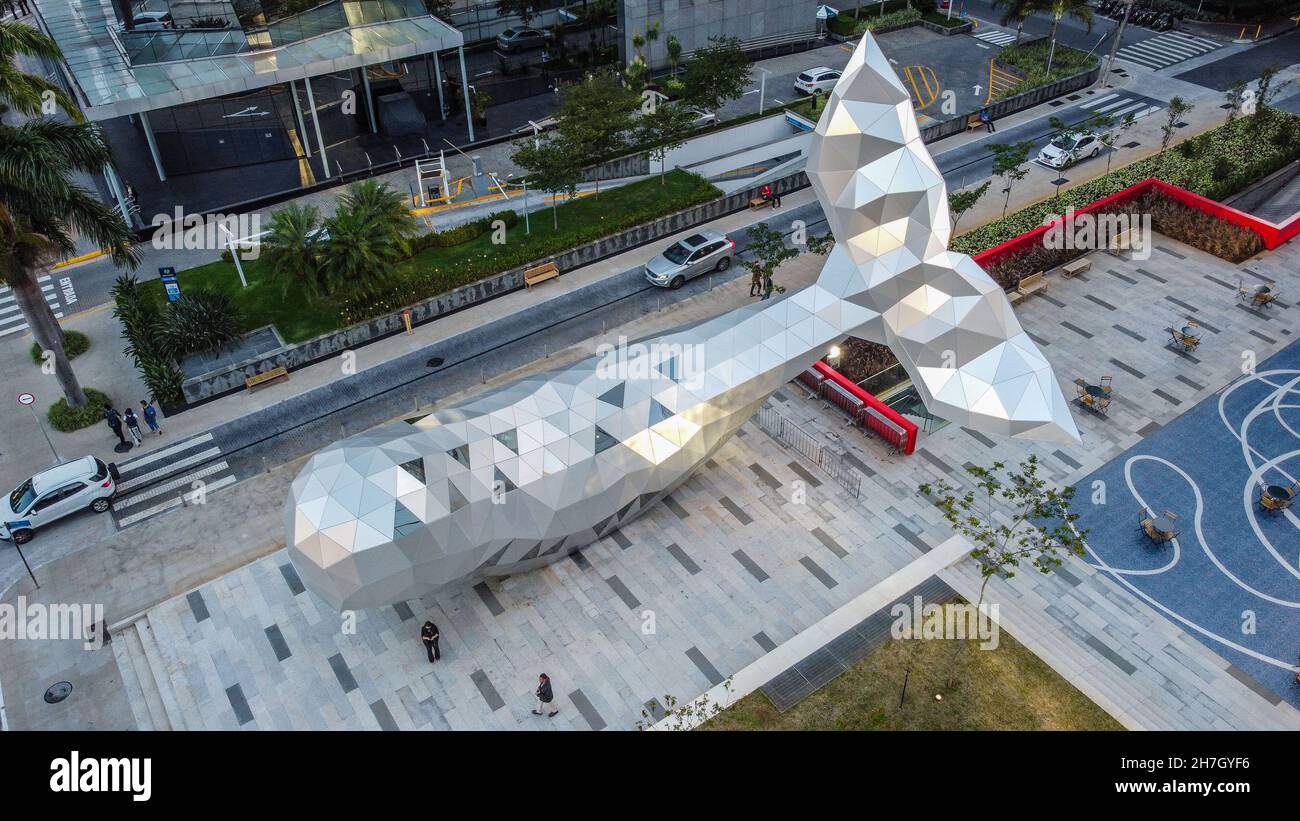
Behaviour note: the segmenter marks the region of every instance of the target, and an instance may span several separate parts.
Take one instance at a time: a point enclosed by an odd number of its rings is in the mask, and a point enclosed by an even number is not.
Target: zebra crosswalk
[[[119,475],[118,494],[113,503],[113,510],[119,526],[124,528],[181,505],[202,504],[212,492],[235,483],[237,478],[209,432],[173,445],[163,447],[118,465]],[[150,443],[162,441],[146,431],[145,442]]]
[[[1162,33],[1152,38],[1125,46],[1116,53],[1117,59],[1127,61],[1149,69],[1158,70],[1207,53],[1221,47],[1221,43],[1213,40],[1171,31]]]
[[[1011,44],[1016,40],[1016,36],[1015,32],[988,27],[980,30],[972,34],[974,38],[1000,47],[1004,47]]]
[[[1162,106],[1146,98],[1138,97],[1125,92],[1116,92],[1097,97],[1086,102],[1080,102],[1079,107],[1093,113],[1103,114],[1112,118],[1115,123],[1120,123],[1131,113],[1135,120],[1160,110]]]
[[[0,337],[22,332],[29,327],[11,289],[0,285]],[[38,284],[47,302],[53,311],[56,318],[63,318],[59,296],[51,276],[47,275],[38,278]]]

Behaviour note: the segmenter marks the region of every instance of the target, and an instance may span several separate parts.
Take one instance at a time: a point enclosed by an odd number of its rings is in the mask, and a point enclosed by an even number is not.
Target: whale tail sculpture
[[[928,408],[944,418],[985,432],[1048,441],[1077,441],[1077,431],[1050,366],[1020,327],[1002,291],[969,257],[948,252],[949,223],[944,182],[919,137],[908,96],[869,33],[851,58],[816,129],[807,170],[837,241],[816,283],[784,298],[746,306],[703,323],[630,346],[608,349],[561,371],[527,378],[419,419],[396,422],[332,445],[313,456],[294,482],[285,513],[290,558],[307,587],[339,609],[379,606],[413,598],[466,579],[538,568],[608,534],[645,511],[692,474],[780,387],[850,334],[889,345],[907,371]]]

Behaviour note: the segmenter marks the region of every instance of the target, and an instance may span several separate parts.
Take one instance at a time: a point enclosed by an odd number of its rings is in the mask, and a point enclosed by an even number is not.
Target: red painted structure
[[[1279,225],[1243,212],[1202,196],[1154,178],[1150,178],[1074,211],[1075,215],[1087,213],[1110,204],[1124,203],[1141,196],[1153,189],[1179,202],[1252,231],[1260,236],[1266,248],[1272,249],[1300,234],[1300,213]],[[1043,235],[1052,227],[1062,223],[1068,218],[1064,214],[1055,220],[974,255],[973,259],[983,267],[1041,242]]]
[[[863,424],[893,444],[906,454],[911,454],[915,450],[918,428],[915,424],[832,368],[823,361],[814,362],[813,368],[825,378],[832,381],[861,401],[865,407],[870,408],[902,429],[902,435],[890,427],[879,422],[875,415],[867,413],[862,415],[861,420]]]
[[[1074,211],[1075,215],[1090,212],[1111,204],[1129,202],[1153,189],[1179,202],[1247,229],[1259,235],[1267,249],[1273,249],[1300,234],[1300,213],[1283,223],[1275,224],[1155,178],[1150,178]],[[870,408],[905,431],[902,435],[872,414],[862,412],[858,420],[908,455],[914,452],[918,429],[915,424],[820,360],[812,368],[825,379],[833,382],[861,402],[864,408]],[[1067,217],[1063,215],[1055,220],[974,255],[972,259],[983,266],[1042,242],[1042,237],[1052,226],[1061,224]],[[815,389],[814,380],[803,380]]]

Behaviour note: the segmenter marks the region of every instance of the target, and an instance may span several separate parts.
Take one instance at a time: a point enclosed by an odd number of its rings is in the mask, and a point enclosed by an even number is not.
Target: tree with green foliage
[[[1161,127],[1162,136],[1161,147],[1161,166],[1163,171],[1163,165],[1167,161],[1164,156],[1166,151],[1172,140],[1182,116],[1195,107],[1188,103],[1179,96],[1175,96],[1169,101],[1166,120]]]
[[[919,493],[935,505],[956,533],[974,545],[969,555],[980,564],[983,579],[975,608],[982,608],[988,583],[995,575],[1010,580],[1023,561],[1044,575],[1063,565],[1066,555],[1085,556],[1087,529],[1079,530],[1075,525],[1080,516],[1070,510],[1076,487],[1054,488],[1038,475],[1038,455],[1030,455],[1015,469],[1008,469],[1004,462],[994,462],[991,469],[969,463],[964,469],[974,480],[974,489],[961,490],[942,479],[918,486]]]
[[[969,556],[980,563],[983,581],[976,607],[982,604],[988,583],[995,574],[1010,579],[1023,561],[1045,575],[1062,564],[1066,555],[1086,556],[1087,529],[1080,530],[1074,525],[1081,515],[1070,510],[1077,489],[1073,486],[1056,489],[1039,476],[1038,456],[1031,454],[1016,468],[1009,469],[1004,462],[994,462],[991,469],[969,463],[964,469],[974,480],[974,488],[962,490],[941,479],[934,483],[922,483],[918,489],[920,494],[936,505],[955,532],[975,545]]]
[[[1106,174],[1109,174],[1114,153],[1114,146],[1118,141],[1135,123],[1135,117],[1133,112],[1128,112],[1120,121],[1117,127],[1108,129],[1100,138],[1107,151],[1107,157]],[[1113,124],[1114,120],[1111,116],[1108,120]]]
[[[948,200],[949,208],[952,219],[952,227],[954,231],[961,217],[969,210],[974,207],[991,186],[991,180],[985,182],[979,186],[961,191],[956,191],[948,193]]]
[[[183,351],[173,347],[166,331],[166,319],[158,302],[145,293],[134,275],[125,274],[118,277],[110,291],[114,305],[113,314],[118,320],[122,336],[128,343],[123,352],[131,358],[151,396],[165,404],[177,403],[183,400],[182,386],[184,377],[178,366]]]
[[[733,37],[711,37],[708,45],[694,51],[683,72],[684,98],[688,104],[713,113],[728,101],[741,98],[750,82],[750,65],[737,39]]]
[[[758,223],[746,229],[748,240],[746,251],[751,252],[752,256],[747,259],[741,259],[740,264],[755,280],[760,282],[772,277],[780,264],[799,255],[799,249],[785,245],[784,236],[764,223]],[[781,293],[785,289],[777,285],[776,290]]]
[[[1056,45],[1058,28],[1061,20],[1067,16],[1075,19],[1085,24],[1087,31],[1091,33],[1093,25],[1093,9],[1088,0],[1043,0],[1042,10],[1049,12],[1052,18],[1049,52],[1046,71],[1049,79]]]
[[[260,253],[273,279],[280,283],[282,295],[286,295],[291,284],[300,284],[309,296],[321,296],[322,290],[319,274],[319,256],[323,246],[320,233],[320,215],[317,207],[297,202],[292,202],[271,214],[268,233],[261,241]]]
[[[495,8],[498,14],[503,17],[517,16],[524,27],[528,27],[532,19],[540,10],[540,0],[496,0]]]
[[[1003,179],[1005,186],[1002,191],[1005,195],[1002,217],[1005,217],[1011,191],[1015,183],[1023,179],[1028,173],[1025,164],[1034,145],[1033,141],[1024,141],[1014,144],[989,144],[985,147],[994,154],[993,175]]]
[[[1012,46],[1019,45],[1022,38],[1025,21],[1036,13],[1044,9],[1044,0],[993,0],[992,9],[1001,11],[1000,24],[1007,27],[1014,23],[1016,28],[1016,39]]]
[[[675,35],[670,33],[666,39],[666,48],[668,55],[670,66],[670,73],[673,78],[677,76],[682,50],[682,46],[680,41]]]
[[[661,184],[663,184],[666,173],[666,157],[667,153],[683,144],[693,129],[693,125],[696,115],[686,107],[661,100],[658,104],[652,106],[648,113],[642,113],[638,119],[634,131],[634,140],[636,144],[650,146],[647,150],[651,159],[659,162],[661,167]]]
[[[69,408],[83,408],[88,401],[65,352],[63,332],[38,283],[37,276],[61,257],[74,254],[78,238],[92,247],[108,249],[109,258],[118,265],[134,269],[140,262],[133,233],[116,208],[102,202],[95,193],[73,182],[74,175],[97,175],[114,161],[107,142],[97,124],[85,123],[79,110],[59,88],[40,77],[21,72],[14,61],[17,56],[60,58],[62,52],[53,40],[31,26],[6,22],[0,24],[0,104],[29,119],[18,125],[0,124],[0,281],[9,286],[36,342],[52,354],[56,376]],[[55,119],[47,99],[66,113],[71,122]]]
[[[1226,106],[1228,110],[1226,123],[1232,123],[1240,113],[1245,98],[1248,82],[1242,79],[1237,79],[1225,94]]]
[[[428,13],[445,21],[449,21],[452,13],[457,4],[457,0],[424,0],[424,5]]]
[[[405,197],[385,183],[368,180],[351,185],[338,199],[336,214],[323,222],[328,237],[320,255],[319,274],[325,293],[341,293],[354,298],[377,294],[396,272],[397,263],[410,254],[409,239],[419,232],[407,209]]]
[[[561,101],[558,111],[558,131],[562,139],[588,162],[596,164],[596,191],[599,196],[599,164],[625,148],[627,134],[633,125],[633,116],[640,103],[640,94],[623,84],[617,74],[610,72],[598,72],[588,76],[583,80],[561,88]]]
[[[530,188],[551,193],[552,202],[553,226],[558,231],[558,197],[562,192],[571,198],[576,195],[584,171],[584,155],[571,143],[555,132],[551,132],[545,137],[522,140],[511,158],[514,163],[525,170],[527,182]]]

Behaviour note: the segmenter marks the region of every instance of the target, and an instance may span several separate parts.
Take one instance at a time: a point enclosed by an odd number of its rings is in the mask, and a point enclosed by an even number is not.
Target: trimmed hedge
[[[519,221],[519,216],[514,210],[507,210],[492,213],[484,217],[441,232],[435,231],[415,237],[410,242],[410,250],[412,255],[429,248],[445,248],[471,241],[492,230],[492,224],[497,220],[502,220],[507,228],[513,228]]]
[[[89,427],[103,420],[103,409],[105,405],[113,405],[109,396],[95,389],[86,387],[83,391],[87,399],[87,404],[80,408],[71,408],[67,405],[66,398],[61,398],[48,409],[47,416],[48,420],[54,429],[61,432],[71,432]]]
[[[1198,144],[1188,157],[1181,151],[1173,150],[1132,163],[960,235],[951,241],[951,251],[973,255],[1040,226],[1049,214],[1061,214],[1069,207],[1080,208],[1149,178],[1154,177],[1211,199],[1220,200],[1277,170],[1293,160],[1300,159],[1300,116],[1266,107],[1255,115],[1238,119],[1190,139]]]
[[[74,359],[87,351],[90,343],[88,337],[80,332],[72,330],[64,330],[64,352],[68,360]],[[33,342],[30,350],[30,354],[33,364],[40,366],[43,362],[43,349],[39,343]]]
[[[1013,68],[1025,78],[1015,85],[1001,90],[994,97],[995,101],[1008,98],[1091,69],[1097,65],[1098,59],[1080,50],[1066,46],[1058,40],[1052,58],[1052,69],[1049,75],[1046,69],[1050,43],[1047,39],[1039,39],[1004,48],[996,57],[996,62],[1001,66]]]

